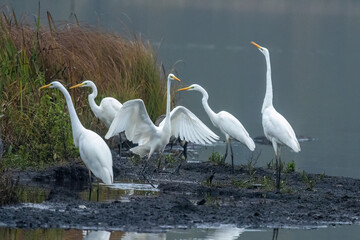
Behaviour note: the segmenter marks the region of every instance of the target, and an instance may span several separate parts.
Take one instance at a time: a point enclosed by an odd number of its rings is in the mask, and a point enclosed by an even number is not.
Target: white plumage
[[[94,132],[83,127],[77,115],[73,104],[70,95],[63,85],[57,81],[54,81],[49,84],[41,87],[40,89],[47,88],[56,88],[60,90],[64,95],[66,100],[71,121],[74,142],[75,146],[79,148],[80,155],[87,168],[98,178],[100,178],[104,183],[109,184],[113,184],[113,167],[112,156],[109,148],[103,139],[99,135]]]
[[[122,105],[119,101],[114,98],[110,97],[103,98],[100,103],[100,105],[96,105],[95,98],[96,98],[98,93],[96,85],[91,81],[87,80],[83,82],[74,86],[70,87],[70,89],[78,87],[89,87],[92,89],[92,93],[88,95],[88,99],[90,107],[94,114],[98,119],[105,124],[107,128],[109,128],[117,112],[121,109]]]
[[[216,113],[209,107],[208,100],[209,97],[208,94],[204,88],[197,84],[193,84],[188,87],[180,89],[177,91],[188,90],[192,90],[199,91],[203,95],[202,102],[203,106],[210,119],[214,126],[218,128],[226,137],[226,147],[225,158],[226,160],[228,149],[228,145],[230,145],[231,154],[232,162],[233,169],[234,169],[233,156],[233,152],[231,143],[231,139],[234,139],[242,143],[248,147],[253,152],[255,148],[255,143],[239,120],[229,113],[230,112],[223,111]]]
[[[135,143],[139,146],[129,149],[134,153],[144,157],[148,153],[148,160],[155,151],[162,153],[169,140],[172,135],[177,136],[188,141],[201,144],[214,142],[219,137],[209,129],[192,113],[187,109],[183,107],[176,107],[170,114],[170,92],[171,80],[181,81],[172,74],[169,74],[167,81],[167,101],[166,116],[162,123],[158,127],[154,125],[149,117],[145,107],[144,102],[140,99],[131,100],[124,103],[122,108],[118,112],[105,137],[107,139],[124,130],[127,138]]]
[[[276,186],[278,192],[280,187],[281,161],[280,157],[281,153],[280,149],[281,145],[287,146],[295,152],[301,151],[300,145],[296,137],[294,130],[285,118],[281,114],[277,112],[273,106],[273,92],[271,74],[271,70],[270,57],[268,49],[261,46],[253,42],[250,42],[255,46],[256,46],[259,50],[265,57],[267,67],[266,78],[266,91],[264,99],[261,114],[262,112],[262,122],[264,133],[267,139],[272,142],[272,143],[277,160],[277,181]]]

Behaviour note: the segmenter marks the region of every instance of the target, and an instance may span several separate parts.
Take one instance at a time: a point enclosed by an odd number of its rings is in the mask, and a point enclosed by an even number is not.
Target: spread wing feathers
[[[232,138],[244,144],[252,151],[255,149],[255,144],[253,140],[249,135],[249,134],[239,120],[236,118],[231,114],[225,111],[222,111],[218,113],[219,120],[218,123],[220,130],[224,133],[228,135]]]
[[[117,113],[105,137],[107,139],[123,131],[125,131],[126,138],[129,140],[140,145],[145,143],[149,141],[156,132],[156,126],[152,122],[147,113],[144,103],[141,99],[133,99],[135,100],[130,100],[124,103],[121,109]]]
[[[295,153],[301,151],[300,145],[296,137],[295,133],[293,129],[289,123],[281,114],[276,111],[271,111],[271,114],[264,114],[263,117],[263,124],[264,132],[268,139],[272,141],[274,140],[280,144],[285,145],[292,149]]]
[[[184,107],[178,106],[171,111],[170,120],[171,118],[171,134],[176,137],[181,137],[179,138],[184,139],[187,141],[196,143],[201,144],[210,144],[220,138],[214,133],[197,117],[191,111]],[[160,125],[164,123],[162,122]]]

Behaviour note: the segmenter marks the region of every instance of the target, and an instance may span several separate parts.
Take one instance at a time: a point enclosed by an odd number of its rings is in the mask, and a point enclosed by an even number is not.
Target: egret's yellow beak
[[[175,91],[180,91],[187,90],[191,89],[191,87],[184,87],[186,88],[182,88]]]
[[[175,76],[172,77],[172,78],[180,82],[181,82],[181,80]]]
[[[261,49],[262,47],[256,43],[252,41],[251,40],[251,44],[252,44],[258,48]]]
[[[81,83],[70,87],[69,89],[74,89],[72,88],[80,87],[86,84],[83,83]]]
[[[46,88],[49,88],[51,84],[47,84],[49,85],[45,85],[39,88],[39,90]]]

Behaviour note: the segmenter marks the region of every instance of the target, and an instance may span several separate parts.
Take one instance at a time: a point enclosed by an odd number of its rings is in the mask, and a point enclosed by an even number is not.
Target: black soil
[[[246,166],[238,166],[233,174],[231,166],[216,165],[210,162],[204,163],[184,163],[178,174],[173,174],[176,164],[162,163],[161,171],[157,171],[155,167],[157,161],[151,161],[147,173],[148,179],[161,190],[157,196],[130,196],[128,201],[119,201],[101,202],[87,201],[79,197],[78,193],[88,187],[88,171],[79,160],[71,166],[54,167],[43,171],[12,172],[14,178],[20,178],[20,185],[41,187],[50,190],[47,198],[40,207],[22,203],[0,207],[0,224],[4,226],[26,228],[76,228],[135,231],[161,231],[167,228],[177,227],[186,228],[208,225],[230,224],[240,227],[313,227],[326,225],[358,223],[358,218],[360,214],[360,180],[356,179],[340,177],[332,177],[321,174],[313,175],[295,172],[282,174],[283,183],[281,193],[274,193],[273,189],[274,170],[260,168],[250,169]],[[141,180],[146,182],[140,172],[143,166],[143,161],[128,157],[124,157],[120,160],[114,152],[114,174],[116,183],[125,180]]]

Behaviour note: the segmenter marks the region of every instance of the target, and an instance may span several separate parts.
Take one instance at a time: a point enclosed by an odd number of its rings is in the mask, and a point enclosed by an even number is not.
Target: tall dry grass
[[[97,98],[98,103],[104,96],[112,96],[123,102],[130,99],[139,98],[144,100],[150,117],[154,120],[165,112],[166,102],[166,92],[165,75],[158,64],[156,55],[150,44],[135,35],[130,39],[89,26],[82,26],[78,24],[69,24],[55,25],[50,14],[48,14],[48,26],[41,26],[39,16],[33,26],[26,23],[19,23],[14,13],[0,17],[0,60],[1,78],[0,87],[1,93],[0,112],[5,115],[0,122],[8,157],[12,158],[11,162],[15,165],[19,158],[31,159],[36,162],[48,163],[50,158],[68,158],[74,156],[74,150],[71,144],[71,130],[63,96],[56,91],[47,91],[48,95],[38,92],[39,87],[56,79],[61,79],[65,86],[70,86],[88,79],[92,80],[97,86],[99,94]],[[79,118],[85,126],[103,134],[107,131],[104,127],[93,115],[88,105],[87,98],[89,92],[82,88],[69,91],[73,98]]]

